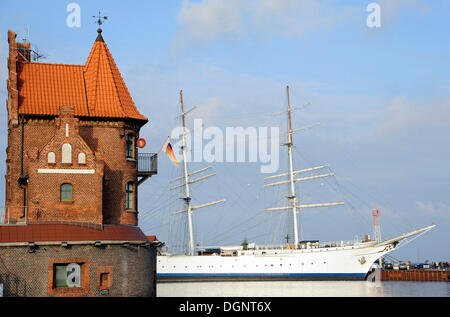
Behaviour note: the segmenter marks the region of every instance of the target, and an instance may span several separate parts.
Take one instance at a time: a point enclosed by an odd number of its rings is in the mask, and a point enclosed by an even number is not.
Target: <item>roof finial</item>
[[[98,16],[93,16],[94,19],[95,17],[95,23],[97,23],[99,27],[97,31],[99,34],[103,31],[102,30],[100,27],[102,23],[103,24],[105,19],[106,20],[107,20],[107,16],[103,16],[102,18],[101,13],[101,11],[99,10]]]
[[[96,41],[103,42],[105,42],[104,41],[101,34],[102,30],[100,27],[104,22],[104,20],[107,20],[107,16],[103,16],[102,18],[101,14],[100,9],[98,15],[99,16],[94,16],[92,17],[96,19],[95,22],[96,23],[97,23],[99,27],[97,30],[98,34]]]

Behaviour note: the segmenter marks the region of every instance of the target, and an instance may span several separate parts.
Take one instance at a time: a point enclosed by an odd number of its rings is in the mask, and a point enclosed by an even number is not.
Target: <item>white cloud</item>
[[[290,37],[303,36],[309,32],[320,30],[328,29],[344,21],[353,16],[354,10],[349,7],[345,7],[339,10],[332,6],[324,4],[316,0],[306,0],[302,1],[292,0],[260,0],[252,3],[249,7],[253,29],[265,37],[270,36],[281,36]]]
[[[381,113],[380,125],[377,126],[377,132],[382,133],[398,133],[407,132],[420,126],[431,127],[444,126],[450,124],[450,101],[447,97],[441,100],[434,100],[430,99],[423,103],[418,102],[407,98],[403,96],[398,96],[391,99],[390,103],[388,105]]]
[[[329,30],[349,21],[357,27],[362,25],[360,21],[365,21],[367,13],[364,4],[357,2],[340,2],[329,0],[322,1],[316,0],[225,0],[202,0],[198,2],[193,2],[189,0],[184,0],[183,4],[178,16],[178,22],[180,26],[180,31],[174,39],[174,49],[178,50],[194,43],[210,43],[216,40],[227,38],[238,39],[248,36],[264,39],[275,37],[302,37],[320,31]],[[424,12],[430,9],[420,0],[379,0],[383,25],[390,23],[401,13],[409,9]]]
[[[178,16],[178,20],[181,29],[174,42],[175,48],[179,49],[191,42],[209,42],[223,38],[240,38],[247,35],[255,35],[259,38],[266,38],[274,36],[296,37],[305,35],[306,33],[330,28],[354,16],[355,9],[347,6],[338,8],[334,6],[325,4],[317,0],[256,0],[252,1],[240,0],[204,0],[200,2],[192,2],[185,0]]]
[[[439,135],[450,127],[450,96],[439,97],[417,98],[409,96],[378,97],[356,96],[334,96],[318,97],[314,104],[335,105],[327,110],[321,109],[315,115],[315,120],[319,120],[323,123],[323,127],[319,132],[320,137],[343,143],[351,143],[355,144],[391,141],[395,143],[400,138],[404,141],[404,137],[409,138],[416,137],[418,134],[410,134],[418,132],[423,136],[430,134]]]
[[[431,217],[442,218],[445,220],[450,220],[450,205],[448,205],[442,202],[435,203],[431,202],[428,202],[416,201],[416,205],[419,210],[420,211],[424,214]]]
[[[193,3],[185,0],[178,17],[178,21],[182,28],[183,35],[187,35],[194,40],[212,40],[220,36],[234,36],[238,34],[242,26],[242,11],[245,6],[245,2],[241,0],[229,0],[225,1],[219,0],[206,0],[197,3]]]

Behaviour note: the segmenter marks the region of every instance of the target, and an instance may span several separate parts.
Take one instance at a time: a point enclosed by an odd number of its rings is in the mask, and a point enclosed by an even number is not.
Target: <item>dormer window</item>
[[[68,143],[64,143],[62,147],[62,163],[72,163],[72,148],[70,144]]]
[[[133,134],[127,134],[126,137],[126,158],[129,159],[135,159],[135,138]]]

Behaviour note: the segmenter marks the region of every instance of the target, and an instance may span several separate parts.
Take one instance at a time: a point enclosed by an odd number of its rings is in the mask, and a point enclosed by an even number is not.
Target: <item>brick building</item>
[[[9,76],[7,82],[8,141],[6,165],[6,196],[0,228],[0,279],[6,295],[29,296],[51,296],[60,295],[93,296],[108,294],[116,296],[155,296],[155,247],[139,229],[137,203],[138,185],[156,172],[156,155],[138,152],[136,145],[140,128],[149,121],[137,109],[99,29],[98,34],[85,65],[50,64],[32,62],[30,44],[16,42],[16,34],[8,30],[9,53],[8,64]],[[81,278],[81,284],[67,286],[56,281],[74,272]],[[22,283],[22,287],[11,289],[14,278]]]

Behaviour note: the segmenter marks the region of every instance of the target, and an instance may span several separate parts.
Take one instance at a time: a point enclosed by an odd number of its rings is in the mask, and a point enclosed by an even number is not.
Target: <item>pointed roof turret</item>
[[[144,116],[140,114],[136,108],[123,79],[120,72],[117,67],[101,34],[101,29],[99,29],[97,38],[91,50],[85,66],[86,94],[89,111],[91,116],[103,115],[106,113],[113,117],[125,117],[143,120],[148,120]]]

